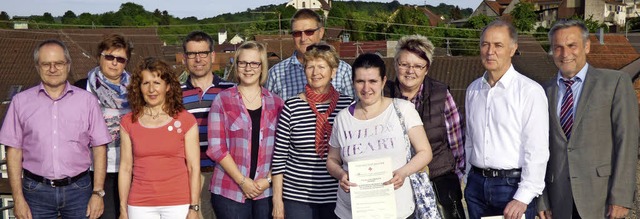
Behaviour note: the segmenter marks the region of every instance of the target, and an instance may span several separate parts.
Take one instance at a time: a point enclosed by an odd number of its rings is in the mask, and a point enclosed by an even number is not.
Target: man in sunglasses
[[[67,80],[70,70],[71,61],[68,48],[59,40],[47,40],[38,44],[34,51],[35,66],[41,79],[41,83],[14,96],[8,109],[0,134],[0,143],[7,146],[7,155],[8,173],[14,201],[14,213],[17,218],[98,218],[103,212],[104,181],[106,170],[106,145],[112,141],[100,109],[99,101],[94,95],[82,89],[72,86]],[[93,184],[89,175],[89,167],[93,164],[94,174]]]
[[[295,96],[304,91],[304,87],[307,83],[302,62],[304,53],[306,52],[308,46],[321,41],[325,31],[322,19],[319,14],[309,9],[301,9],[294,14],[291,20],[291,30],[296,49],[292,56],[273,66],[269,71],[269,75],[265,87],[285,100],[291,97]],[[337,70],[336,77],[331,82],[336,90],[342,94],[354,97],[354,92],[352,87],[351,72],[351,66],[341,60]]]
[[[211,219],[215,217],[210,201],[211,194],[208,190],[211,180],[214,164],[205,153],[208,147],[208,139],[207,132],[208,116],[212,102],[219,92],[235,85],[226,81],[214,74],[212,70],[215,57],[213,39],[207,33],[200,31],[194,31],[187,35],[183,42],[183,63],[188,72],[188,77],[185,82],[181,85],[184,107],[197,118],[199,129],[199,135],[201,151],[201,174],[202,178],[200,201],[200,205],[196,207],[192,207],[189,209],[199,211],[200,218]]]

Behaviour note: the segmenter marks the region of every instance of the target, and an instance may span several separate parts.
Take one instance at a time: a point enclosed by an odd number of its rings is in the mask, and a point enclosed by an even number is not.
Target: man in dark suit
[[[639,129],[638,106],[630,77],[625,73],[611,70],[597,69],[586,63],[586,55],[590,49],[587,27],[580,20],[558,21],[551,29],[549,35],[554,61],[559,70],[557,78],[547,83],[544,87],[549,101],[550,155],[545,179],[546,187],[538,204],[540,217],[567,218],[621,218],[626,215],[633,204],[635,185],[635,167],[637,162]]]

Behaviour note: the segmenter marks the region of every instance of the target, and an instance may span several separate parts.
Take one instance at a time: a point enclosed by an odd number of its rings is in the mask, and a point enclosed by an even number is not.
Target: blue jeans
[[[298,219],[296,218],[313,219],[338,219],[334,212],[335,210],[336,204],[334,203],[320,204],[306,203],[284,199],[283,198],[283,202],[285,211],[285,218],[291,218]]]
[[[211,201],[216,218],[227,219],[267,219],[272,218],[271,212],[272,210],[272,201],[270,197],[265,198],[258,200],[245,199],[245,203],[240,203],[222,196],[221,195],[211,194]]]
[[[518,183],[520,182],[520,178],[495,177],[496,178],[485,177],[475,171],[471,170],[468,176],[467,183],[464,194],[467,204],[468,211],[470,219],[478,219],[485,216],[503,215],[506,205],[511,201],[518,188]],[[534,199],[527,207],[525,214],[526,219],[535,219],[536,200]]]
[[[87,174],[79,179],[75,182],[67,186],[55,187],[39,182],[33,180],[25,176],[22,183],[22,188],[24,196],[34,219],[57,219],[59,214],[63,219],[86,219],[87,206],[93,190],[90,176]]]

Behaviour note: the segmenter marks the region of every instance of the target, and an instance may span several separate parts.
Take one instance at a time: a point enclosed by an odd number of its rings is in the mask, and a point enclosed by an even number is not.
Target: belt
[[[521,169],[514,169],[502,170],[492,169],[488,168],[484,169],[474,166],[472,166],[472,171],[479,173],[484,177],[489,178],[501,177],[512,178],[520,178],[521,174]]]
[[[87,170],[73,177],[68,177],[61,179],[51,180],[41,176],[35,174],[25,169],[24,170],[24,176],[29,178],[35,181],[50,185],[52,187],[66,186],[71,184],[75,182],[81,178],[87,175],[89,171]]]
[[[200,171],[203,172],[213,172],[215,168],[214,166],[204,166],[200,168]]]

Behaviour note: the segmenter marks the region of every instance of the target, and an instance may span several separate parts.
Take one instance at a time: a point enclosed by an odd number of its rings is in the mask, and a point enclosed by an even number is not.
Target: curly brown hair
[[[146,105],[141,89],[142,78],[142,71],[147,70],[153,72],[165,82],[169,86],[169,90],[166,94],[165,102],[163,107],[164,112],[170,116],[176,118],[178,113],[184,109],[182,97],[182,93],[177,75],[173,72],[171,67],[165,62],[153,57],[147,57],[138,64],[132,73],[131,77],[131,81],[127,88],[128,93],[127,96],[132,112],[132,122],[136,122],[139,117],[142,116],[144,106]]]

